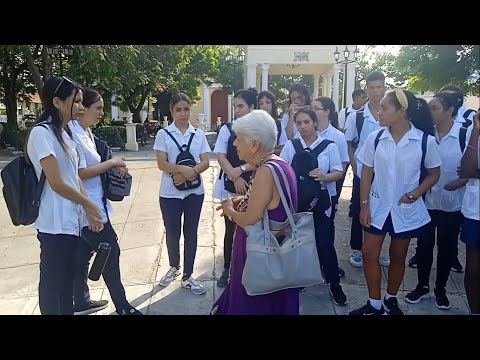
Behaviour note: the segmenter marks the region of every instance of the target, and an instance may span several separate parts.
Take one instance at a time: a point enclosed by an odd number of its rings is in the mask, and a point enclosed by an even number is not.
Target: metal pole
[[[344,94],[343,107],[346,107],[347,95],[347,74],[348,68],[347,70],[348,64],[348,62],[345,62],[344,77]]]
[[[236,79],[236,65],[234,62],[233,67],[233,92],[235,95]]]
[[[63,76],[63,64],[61,56],[59,59],[60,65],[60,76]]]

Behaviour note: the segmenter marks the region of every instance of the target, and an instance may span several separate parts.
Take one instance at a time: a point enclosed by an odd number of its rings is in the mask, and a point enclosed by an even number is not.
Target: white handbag
[[[316,246],[313,213],[309,212],[295,213],[291,200],[290,188],[283,168],[274,162],[264,163],[271,171],[288,219],[284,222],[276,222],[268,219],[268,213],[266,209],[262,219],[251,225],[244,227],[247,235],[246,244],[247,256],[242,276],[242,283],[248,295],[262,295],[289,288],[302,288],[323,282]],[[276,172],[273,167],[277,168],[282,176],[289,198],[289,204],[286,199]],[[271,231],[282,233],[285,237],[280,243]]]

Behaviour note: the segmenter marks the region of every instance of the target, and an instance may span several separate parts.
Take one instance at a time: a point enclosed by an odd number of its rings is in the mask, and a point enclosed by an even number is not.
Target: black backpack
[[[245,162],[239,159],[238,154],[236,148],[233,144],[236,139],[236,135],[232,129],[232,123],[224,123],[224,126],[226,126],[231,134],[228,140],[227,152],[226,157],[227,159],[234,168],[245,164]],[[223,174],[225,190],[231,193],[236,193],[236,188],[235,190],[234,182],[230,181],[226,175],[221,171],[220,178]],[[251,176],[253,172],[249,171],[242,174],[241,177],[248,183],[250,182]]]
[[[279,144],[282,128],[282,124],[280,120],[276,119],[273,120],[275,121],[277,128],[277,145],[275,146],[279,146]]]
[[[1,172],[1,176],[3,183],[3,194],[12,222],[15,226],[22,225],[29,225],[35,222],[38,217],[41,196],[44,186],[46,178],[42,169],[40,180],[38,180],[33,166],[28,159],[28,155],[22,155],[9,162]],[[35,126],[41,126],[48,129],[49,128],[41,123]]]
[[[326,186],[322,182],[316,181],[307,174],[318,167],[318,155],[326,149],[334,141],[328,140],[324,140],[316,147],[312,151],[309,147],[304,149],[299,137],[291,140],[295,150],[295,154],[292,160],[291,165],[296,175],[297,182],[298,202],[298,209],[302,212],[307,211],[316,213],[326,211],[331,205],[331,199]]]
[[[352,141],[352,146],[355,151],[358,147],[360,140],[360,136],[364,123],[364,112],[363,110],[359,110],[356,114],[356,119],[355,123],[356,123],[357,134],[357,138]]]
[[[463,116],[466,121],[461,125],[467,128],[472,124],[472,120],[468,119],[469,115],[473,112],[476,113],[476,111],[472,109],[468,109],[464,112]]]
[[[176,165],[183,165],[193,167],[197,164],[194,158],[190,152],[190,147],[194,137],[195,133],[191,134],[189,141],[187,145],[180,146],[177,141],[169,131],[165,129],[161,129],[166,132],[175,143],[180,152],[176,159]],[[188,179],[185,183],[178,185],[173,185],[179,190],[188,190],[198,188],[201,184],[201,178],[198,173],[194,181],[188,181]]]

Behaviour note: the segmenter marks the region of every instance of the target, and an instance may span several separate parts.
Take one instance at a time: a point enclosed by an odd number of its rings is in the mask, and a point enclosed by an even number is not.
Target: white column
[[[113,121],[119,120],[118,117],[119,116],[118,111],[118,107],[114,106],[113,104],[115,100],[115,94],[113,94],[111,99],[112,103],[111,108],[111,116]]]
[[[262,80],[261,79],[261,75],[256,75],[256,84],[255,89],[256,87],[257,92],[260,92],[260,88]]]
[[[264,64],[266,63],[262,64],[262,91],[267,90],[268,90],[268,74],[269,64]]]
[[[313,83],[314,87],[313,92],[313,99],[318,98],[319,94],[319,85],[320,75],[318,74],[314,74],[313,77]]]
[[[338,64],[334,64],[333,83],[333,92],[332,99],[336,107],[336,109],[339,109],[339,66]]]
[[[206,130],[210,130],[211,126],[211,118],[210,99],[209,90],[207,85],[203,83],[203,96],[202,94],[203,100],[203,113],[205,116],[206,122],[205,120]]]
[[[247,67],[247,83],[246,88],[253,87],[257,86],[256,85],[256,70],[257,64],[248,64]]]
[[[332,78],[333,74],[334,73],[330,72],[326,74],[326,95],[324,96],[331,97],[332,97]]]
[[[136,124],[132,123],[126,123],[126,129],[127,141],[125,144],[125,148],[126,150],[135,151],[139,151],[138,146],[138,144],[136,140]]]
[[[351,63],[347,65],[347,91],[346,106],[350,106],[353,103],[352,94],[355,88],[355,73],[356,63]]]
[[[233,118],[233,104],[232,100],[233,96],[232,95],[228,95],[228,116],[227,120],[228,122],[232,122]]]

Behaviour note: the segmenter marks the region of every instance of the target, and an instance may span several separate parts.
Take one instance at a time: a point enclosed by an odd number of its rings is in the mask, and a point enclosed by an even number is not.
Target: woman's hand
[[[187,180],[185,176],[181,173],[176,173],[174,174],[173,174],[172,178],[175,185],[178,186],[186,182]]]
[[[411,192],[409,193],[403,194],[399,200],[397,204],[397,205],[404,204],[410,204],[417,200],[418,197],[416,196]],[[412,196],[412,198],[408,197],[411,196]]]
[[[247,183],[242,177],[238,177],[234,182],[235,189],[237,194],[244,195],[246,194],[247,188]]]
[[[90,230],[97,233],[103,230],[104,225],[101,216],[100,212],[98,208],[93,202],[89,200],[87,204],[83,206],[83,208],[86,214],[87,220],[89,225],[88,226]]]
[[[229,218],[231,221],[231,217],[235,210],[234,206],[234,200],[228,195],[227,199],[221,200],[221,201],[220,205],[216,208],[217,211],[221,210],[223,212],[219,215],[221,216],[225,216]],[[235,201],[240,201],[242,197],[238,197],[234,199],[236,200]]]
[[[121,178],[122,178],[128,173],[128,169],[125,165],[124,167],[118,166],[119,167],[115,167],[116,170]]]
[[[324,175],[326,174],[322,173],[318,168],[311,171],[310,171],[308,175],[314,179],[316,181],[324,181]]]
[[[125,161],[125,158],[120,156],[115,155],[117,156],[113,156],[110,160],[113,166],[111,167],[125,167],[126,165],[124,159]]]
[[[368,204],[362,204],[361,207],[359,218],[359,220],[362,226],[369,228],[371,224],[371,215],[370,210]]]
[[[193,169],[192,167],[187,166],[183,166],[180,172],[188,181],[192,181],[196,179],[197,175]]]

